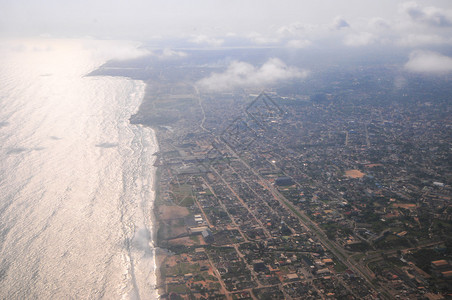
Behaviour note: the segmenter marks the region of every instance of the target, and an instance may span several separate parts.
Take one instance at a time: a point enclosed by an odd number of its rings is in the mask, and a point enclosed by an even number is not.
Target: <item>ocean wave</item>
[[[45,40],[24,40],[0,43],[0,61],[2,85],[0,89],[0,154],[1,158],[0,171],[0,217],[2,221],[0,229],[0,298],[84,298],[156,298],[154,250],[152,246],[152,220],[151,215],[154,195],[152,186],[154,171],[152,154],[157,148],[155,137],[151,129],[133,125],[128,122],[130,115],[136,112],[144,94],[145,83],[124,78],[100,77],[84,77],[88,73],[100,66],[114,54],[97,50],[103,47],[101,41]],[[123,46],[121,56],[126,52]]]

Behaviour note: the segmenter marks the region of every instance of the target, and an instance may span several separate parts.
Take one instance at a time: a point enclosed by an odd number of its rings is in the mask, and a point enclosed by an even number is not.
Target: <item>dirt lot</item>
[[[361,178],[365,176],[365,174],[358,170],[354,169],[353,170],[349,170],[345,171],[345,176],[352,178]]]
[[[176,206],[171,206],[163,205],[159,207],[159,219],[164,220],[168,220],[182,218],[188,215],[189,213],[188,209],[186,207]]]
[[[204,245],[206,244],[204,240],[201,236],[194,236],[192,237],[186,237],[174,239],[169,241],[169,244],[174,245],[182,245],[187,246],[200,245]]]
[[[412,209],[414,209],[418,206],[416,204],[404,203],[395,203],[391,205],[396,208]]]

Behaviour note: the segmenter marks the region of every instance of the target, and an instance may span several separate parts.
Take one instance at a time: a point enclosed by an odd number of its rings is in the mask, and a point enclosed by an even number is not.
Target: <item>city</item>
[[[156,162],[159,177],[155,213],[159,221],[158,246],[167,250],[161,265],[161,280],[162,298],[179,299],[329,299],[393,299],[442,299],[451,293],[451,287],[452,174],[450,150],[452,132],[451,107],[444,88],[424,86],[413,77],[407,85],[414,84],[396,91],[383,82],[389,78],[382,77],[379,86],[369,88],[365,76],[357,77],[352,83],[343,75],[338,75],[328,93],[304,94],[294,93],[290,85],[261,92],[247,93],[243,90],[232,93],[200,93],[196,86],[182,81],[161,80],[148,82],[148,98],[131,121],[152,126],[156,131],[160,147]],[[415,89],[424,90],[420,95]]]

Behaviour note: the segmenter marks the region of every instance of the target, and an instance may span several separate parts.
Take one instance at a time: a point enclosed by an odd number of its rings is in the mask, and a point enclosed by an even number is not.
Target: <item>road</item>
[[[374,290],[378,292],[386,299],[390,299],[388,291],[386,289],[376,286],[371,282],[372,278],[369,273],[363,270],[360,266],[356,266],[349,261],[349,254],[333,242],[329,240],[323,230],[304,213],[290,203],[279,191],[257,172],[245,161],[228,145],[226,145],[229,151],[242,162],[241,163],[245,166],[259,178],[263,182],[266,184],[266,188],[270,191],[274,198],[290,211],[297,217],[305,228],[309,228],[311,232],[315,235],[322,245],[324,246],[345,265],[356,274],[360,275]]]

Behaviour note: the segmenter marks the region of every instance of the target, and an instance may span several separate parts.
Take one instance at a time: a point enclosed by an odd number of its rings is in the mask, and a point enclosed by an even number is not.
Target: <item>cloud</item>
[[[292,48],[305,48],[311,45],[312,43],[311,41],[307,40],[299,40],[293,39],[295,40],[289,40],[286,45],[287,47]]]
[[[386,30],[391,29],[391,25],[389,21],[385,19],[377,17],[369,20],[369,26],[373,29],[378,31],[382,30]]]
[[[204,90],[213,91],[229,91],[238,88],[262,88],[282,80],[287,80],[297,78],[305,78],[308,73],[306,70],[300,70],[297,68],[288,66],[278,58],[271,58],[259,68],[245,62],[237,61],[232,62],[228,67],[224,73],[213,73],[208,77],[204,78],[197,82],[197,86]]]
[[[261,45],[275,44],[279,42],[279,39],[276,37],[265,36],[261,34],[256,32],[253,32],[249,34],[248,37],[254,44]]]
[[[165,50],[164,48],[161,55],[159,55],[160,60],[161,59],[179,58],[180,58],[188,56],[186,55],[188,54],[182,51],[176,51],[169,48],[165,48]]]
[[[406,86],[407,82],[407,79],[401,76],[397,76],[394,80],[394,85],[395,89],[399,90]]]
[[[408,35],[401,37],[401,38],[398,42],[399,45],[403,46],[414,47],[428,45],[439,45],[452,44],[452,40],[451,38],[447,38],[434,34],[408,34]]]
[[[213,47],[217,47],[221,46],[224,42],[224,40],[223,39],[215,38],[204,35],[198,35],[188,40],[191,42],[197,44],[205,44]]]
[[[288,25],[285,25],[278,28],[276,32],[277,32],[277,34],[283,37],[291,37],[295,35],[298,35],[306,31],[306,25],[303,24],[299,22],[295,22]]]
[[[375,42],[375,36],[372,34],[368,32],[358,32],[360,33],[355,33],[347,35],[344,40],[344,44],[348,46],[358,47],[361,46],[365,46],[371,44]]]
[[[65,51],[68,53],[73,50],[78,51],[88,52],[93,58],[102,60],[103,61],[113,59],[120,60],[124,60],[153,55],[150,51],[142,47],[141,48],[141,43],[128,41],[114,40],[96,40],[91,38],[77,39],[64,39],[42,38],[20,38],[18,39],[6,39],[0,42],[0,52],[32,52],[36,53],[45,52],[57,52]]]
[[[427,51],[413,51],[409,57],[409,61],[404,65],[405,69],[412,72],[421,73],[436,73],[438,74],[452,72],[452,58],[435,52]]]
[[[93,55],[101,57],[107,57],[110,59],[124,60],[136,58],[151,55],[152,53],[148,50],[140,47],[140,43],[134,42],[125,41],[109,40],[104,41],[92,40],[82,40],[84,49],[91,51]]]
[[[452,27],[452,17],[450,13],[446,12],[435,7],[420,7],[417,3],[413,2],[409,2],[402,4],[402,9],[412,20],[416,22],[420,22],[431,26],[438,27]]]
[[[345,28],[350,27],[349,23],[342,17],[341,16],[337,16],[334,20],[333,24],[333,28],[339,30],[343,28]]]

